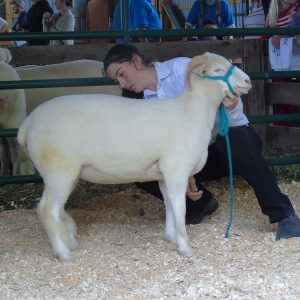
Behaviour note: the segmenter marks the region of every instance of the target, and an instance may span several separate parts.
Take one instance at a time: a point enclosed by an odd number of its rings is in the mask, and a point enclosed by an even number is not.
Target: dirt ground
[[[229,218],[229,192],[226,184],[220,182],[207,185],[221,204],[219,209],[200,224],[187,227],[188,234],[195,253],[192,258],[181,257],[173,247],[163,239],[164,223],[164,208],[162,202],[130,186],[120,190],[110,190],[97,195],[95,186],[80,189],[73,195],[68,207],[78,226],[78,234],[79,248],[75,251],[71,262],[62,263],[55,259],[45,233],[38,220],[35,209],[26,209],[6,210],[0,213],[0,299],[273,299],[300,299],[300,238],[287,240],[275,241],[274,236],[276,225],[269,225],[267,217],[261,213],[253,192],[242,180],[236,181],[235,198],[234,223],[228,239],[224,237]],[[28,197],[28,189],[34,207],[40,196],[41,185],[28,184],[10,188],[20,199]],[[300,182],[280,183],[281,190],[290,196],[298,214],[300,214]],[[2,191],[2,198],[9,196]],[[5,200],[16,202],[13,197]]]

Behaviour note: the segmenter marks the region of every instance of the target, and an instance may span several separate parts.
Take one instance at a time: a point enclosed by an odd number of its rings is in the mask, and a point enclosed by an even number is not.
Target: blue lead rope
[[[230,219],[227,228],[225,236],[225,238],[228,238],[230,229],[233,222],[234,199],[234,183],[233,179],[232,158],[230,144],[228,132],[229,130],[229,123],[227,115],[225,108],[223,104],[222,103],[219,109],[219,129],[218,131],[221,136],[225,137],[229,165],[230,185]],[[232,64],[224,76],[217,76],[201,75],[197,73],[193,73],[203,78],[215,80],[221,80],[227,83],[230,92],[234,94],[234,90],[231,85],[229,81],[229,77],[232,75],[233,69],[236,67]]]
[[[227,115],[225,108],[223,104],[222,103],[219,109],[219,131],[218,131],[221,136],[225,137],[226,141],[226,145],[228,158],[229,165],[230,185],[230,220],[227,226],[225,237],[226,238],[228,238],[230,229],[233,222],[234,199],[234,182],[233,177],[232,158],[230,144],[228,132],[229,130],[229,123]]]

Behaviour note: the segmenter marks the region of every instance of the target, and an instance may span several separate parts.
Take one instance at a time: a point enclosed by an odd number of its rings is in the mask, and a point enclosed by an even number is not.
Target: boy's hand
[[[194,176],[190,176],[188,186],[186,194],[191,200],[196,201],[200,199],[202,197],[203,191],[199,191],[197,185],[196,186],[196,181]]]
[[[225,108],[230,109],[230,110],[235,108],[238,102],[241,95],[237,90],[234,90],[234,94],[233,95],[230,91],[226,91],[225,93],[226,95],[223,100],[223,105],[224,103]]]

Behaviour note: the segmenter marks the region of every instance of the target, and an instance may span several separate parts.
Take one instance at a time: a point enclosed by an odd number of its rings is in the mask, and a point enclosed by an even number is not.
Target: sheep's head
[[[188,66],[186,73],[186,87],[191,90],[193,77],[195,78],[202,78],[215,79],[222,85],[223,91],[230,90],[230,86],[234,89],[238,90],[242,94],[247,94],[251,88],[251,84],[249,76],[237,67],[234,67],[231,74],[228,73],[232,65],[227,59],[219,55],[207,52],[204,55],[196,56],[191,60]],[[227,82],[225,81],[227,76]]]

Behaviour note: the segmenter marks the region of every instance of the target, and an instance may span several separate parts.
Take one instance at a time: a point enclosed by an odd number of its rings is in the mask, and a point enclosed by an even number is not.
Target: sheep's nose
[[[245,81],[247,84],[251,84],[251,83],[250,79],[245,79]]]

